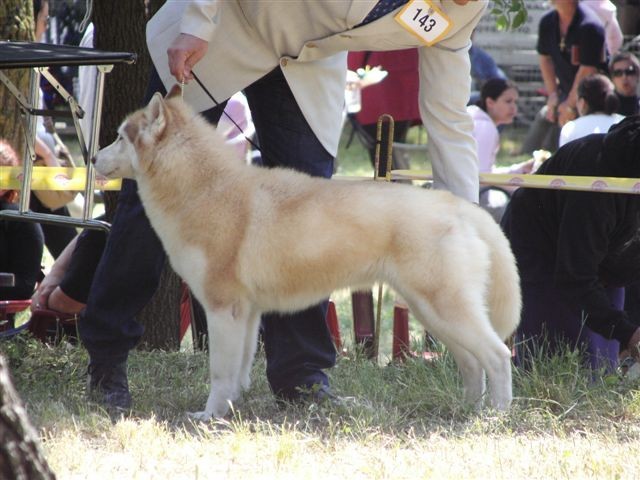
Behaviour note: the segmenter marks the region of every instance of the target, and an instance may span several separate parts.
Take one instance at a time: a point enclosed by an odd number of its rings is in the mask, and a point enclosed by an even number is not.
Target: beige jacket
[[[150,53],[161,79],[168,88],[176,82],[168,72],[167,48],[179,33],[187,33],[209,41],[208,53],[193,70],[218,101],[224,100],[252,83],[279,65],[306,119],[321,142],[331,154],[336,155],[342,126],[347,51],[376,50],[393,50],[414,47],[419,48],[420,96],[420,112],[428,134],[428,157],[433,167],[435,187],[447,189],[464,198],[478,202],[478,166],[475,142],[472,136],[472,122],[466,110],[470,92],[470,64],[468,52],[471,33],[485,10],[488,0],[471,1],[464,6],[458,6],[451,0],[433,0],[450,18],[453,25],[444,39],[434,46],[428,47],[397,23],[391,14],[355,29],[377,2],[373,0],[210,0],[169,0],[147,24],[147,41]],[[201,112],[213,106],[211,101],[194,81],[186,87],[185,99]]]

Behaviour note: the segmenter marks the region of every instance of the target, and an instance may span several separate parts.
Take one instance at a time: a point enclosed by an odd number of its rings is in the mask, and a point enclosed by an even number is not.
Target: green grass
[[[264,356],[260,351],[252,373],[253,385],[225,420],[194,425],[184,413],[202,408],[207,396],[208,362],[205,354],[198,352],[133,352],[128,367],[134,406],[130,417],[113,420],[104,410],[85,401],[85,349],[65,344],[50,348],[26,337],[0,344],[0,350],[9,360],[17,389],[26,402],[29,415],[40,432],[46,457],[61,478],[346,478],[604,478],[635,478],[640,464],[640,383],[628,383],[614,375],[594,380],[571,352],[549,360],[538,359],[535,371],[514,370],[514,406],[509,414],[470,410],[461,400],[460,380],[452,358],[443,350],[435,361],[411,359],[402,364],[378,365],[353,353],[352,344],[329,373],[335,393],[356,400],[340,405],[277,406],[264,379]]]

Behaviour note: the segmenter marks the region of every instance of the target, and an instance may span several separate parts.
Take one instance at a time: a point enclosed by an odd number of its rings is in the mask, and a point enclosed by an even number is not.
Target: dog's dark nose
[[[91,163],[95,165],[96,161],[96,157],[94,156],[93,156],[90,161],[91,161]]]

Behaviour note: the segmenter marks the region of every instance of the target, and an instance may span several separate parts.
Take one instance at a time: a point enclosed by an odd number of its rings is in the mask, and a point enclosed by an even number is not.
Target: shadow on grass
[[[514,403],[510,413],[502,414],[489,410],[475,411],[463,403],[460,379],[452,356],[440,349],[438,358],[428,361],[418,358],[379,367],[359,354],[340,357],[336,367],[329,371],[334,392],[347,400],[339,404],[277,405],[266,381],[264,356],[259,352],[252,374],[252,387],[245,393],[225,420],[204,425],[192,423],[184,412],[202,410],[208,396],[208,357],[202,352],[132,352],[129,363],[129,381],[134,404],[130,419],[153,419],[167,424],[168,428],[200,435],[203,429],[261,432],[276,428],[290,429],[322,437],[361,437],[375,432],[397,436],[429,434],[436,431],[455,436],[470,433],[519,432],[523,433],[564,432],[593,428],[622,419],[631,420],[631,424],[640,422],[640,382],[630,383],[614,375],[599,376],[583,367],[576,352],[568,351],[550,358],[541,353],[534,361],[535,368],[527,370],[514,368]],[[45,431],[72,424],[78,429],[110,429],[111,419],[105,410],[86,401],[86,350],[64,343],[52,348],[25,336],[0,343],[0,352],[8,359],[16,388],[28,407],[28,412],[35,425]]]

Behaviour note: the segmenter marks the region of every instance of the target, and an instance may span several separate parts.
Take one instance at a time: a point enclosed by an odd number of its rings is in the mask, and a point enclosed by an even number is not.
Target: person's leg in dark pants
[[[131,402],[126,373],[126,362],[129,350],[137,344],[143,332],[143,327],[134,318],[149,301],[157,288],[166,257],[162,246],[147,218],[138,195],[136,181],[125,180],[118,199],[118,204],[104,252],[97,267],[85,308],[78,323],[80,337],[90,356],[89,375],[90,394],[97,400],[109,407],[128,408]],[[145,101],[145,105],[155,91],[165,91],[156,74],[152,75]]]
[[[135,346],[143,332],[143,328],[134,318],[144,307],[156,290],[165,260],[163,247],[149,223],[137,193],[137,184],[130,180],[124,180],[116,212],[103,254],[97,268],[87,301],[87,305],[78,324],[82,341],[89,353],[92,362],[103,363],[120,363],[126,361],[129,350]]]
[[[325,320],[328,302],[324,301],[303,311],[287,315],[275,314],[264,315],[262,321],[263,333],[267,362],[267,377],[273,392],[283,399],[297,399],[300,395],[299,387],[328,386],[328,377],[322,370],[335,365],[336,353]],[[320,143],[301,112],[281,71],[277,68],[245,90],[261,148],[263,167],[285,166],[316,176],[329,178],[332,174],[334,158]]]

